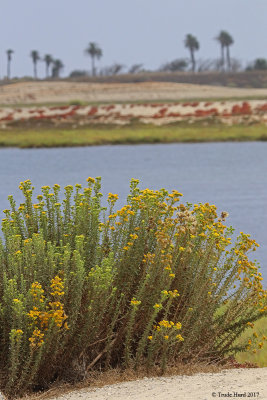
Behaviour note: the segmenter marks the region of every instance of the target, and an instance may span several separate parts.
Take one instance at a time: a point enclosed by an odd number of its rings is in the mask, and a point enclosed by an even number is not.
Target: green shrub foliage
[[[83,378],[93,369],[106,369],[117,366],[138,368],[145,365],[149,369],[157,364],[164,371],[166,366],[177,362],[200,361],[218,361],[230,352],[240,351],[253,345],[252,340],[237,346],[235,341],[245,329],[257,319],[266,314],[266,294],[261,285],[262,278],[257,265],[249,260],[248,253],[256,249],[257,243],[241,232],[234,244],[231,244],[232,229],[224,226],[225,212],[218,219],[215,206],[207,204],[185,205],[180,203],[181,194],[175,191],[140,189],[137,180],[132,180],[126,206],[115,211],[117,195],[109,193],[106,208],[101,206],[100,178],[88,178],[88,186],[83,189],[81,185],[65,187],[64,200],[60,201],[60,186],[44,187],[34,204],[32,183],[28,180],[20,183],[20,188],[26,200],[18,208],[13,198],[9,196],[10,210],[4,210],[5,217],[2,221],[3,240],[0,244],[0,368],[2,372],[2,388],[9,397],[19,396],[36,386],[45,387],[56,378]]]

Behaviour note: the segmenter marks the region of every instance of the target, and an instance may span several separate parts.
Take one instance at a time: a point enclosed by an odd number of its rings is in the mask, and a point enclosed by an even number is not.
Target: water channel
[[[228,224],[233,226],[237,232],[241,231],[251,234],[258,242],[260,246],[255,255],[262,267],[265,288],[267,283],[267,142],[250,142],[244,143],[173,144],[138,145],[132,146],[124,145],[93,147],[40,149],[17,149],[9,148],[0,150],[0,211],[8,207],[7,195],[13,194],[18,202],[22,200],[18,188],[19,182],[28,178],[32,180],[38,194],[41,186],[57,184],[63,185],[80,183],[85,185],[87,176],[101,176],[104,196],[109,192],[120,194],[120,206],[125,202],[128,192],[129,182],[132,177],[139,179],[141,188],[159,189],[163,187],[170,190],[176,189],[184,193],[184,200],[192,203],[203,202],[208,202],[217,206],[220,211],[229,211]]]

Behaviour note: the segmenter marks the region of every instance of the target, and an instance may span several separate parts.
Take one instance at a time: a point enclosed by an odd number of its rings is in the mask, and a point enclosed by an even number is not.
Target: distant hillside
[[[84,77],[41,80],[39,81],[59,81],[97,83],[125,83],[158,82],[166,82],[205,85],[220,86],[236,88],[267,88],[267,71],[245,71],[243,72],[230,73],[212,72],[200,72],[196,73],[188,72],[149,72],[133,74],[124,74],[109,76]],[[34,82],[34,80],[30,78],[22,78],[20,79],[13,79],[9,81],[0,81],[0,86],[6,85],[11,83],[20,82]]]
[[[150,102],[177,101],[193,99],[224,99],[237,98],[241,99],[256,98],[267,98],[267,88],[244,88],[190,84],[187,83],[146,81],[133,83],[123,82],[92,82],[88,81],[84,82],[63,81],[43,81],[21,81],[6,85],[0,86],[0,105],[46,104],[74,104],[89,103],[144,102]]]
[[[247,71],[245,72],[228,73],[212,72],[203,72],[199,73],[183,72],[168,73],[164,72],[152,72],[133,74],[123,74],[115,76],[91,77],[74,78],[68,79],[69,81],[84,82],[99,82],[97,83],[106,82],[128,83],[143,82],[147,82],[151,81],[156,82],[168,82],[183,83],[219,86],[247,88],[267,88],[267,71]]]

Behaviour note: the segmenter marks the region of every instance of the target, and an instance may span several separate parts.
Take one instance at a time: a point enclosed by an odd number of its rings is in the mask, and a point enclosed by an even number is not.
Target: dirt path
[[[55,103],[59,102],[63,103],[78,100],[89,102],[109,102],[132,101],[156,101],[189,99],[198,98],[221,98],[242,97],[242,98],[254,96],[258,97],[267,96],[267,89],[252,89],[221,87],[164,82],[124,83],[126,84],[114,83],[99,83],[51,82],[39,81],[41,82],[23,82],[0,86],[0,104],[4,105],[13,104]]]
[[[267,400],[267,368],[259,368],[257,369],[234,369],[221,371],[220,373],[208,373],[198,374],[191,376],[180,376],[157,378],[146,378],[141,380],[107,386],[96,389],[82,389],[54,398],[54,400],[155,400],[206,400],[228,398],[245,398],[263,400]]]

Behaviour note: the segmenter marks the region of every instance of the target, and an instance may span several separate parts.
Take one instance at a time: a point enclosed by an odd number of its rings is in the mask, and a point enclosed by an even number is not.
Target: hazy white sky
[[[267,57],[267,0],[22,0],[0,0],[0,77],[6,74],[6,49],[14,49],[11,76],[32,75],[32,63],[29,55],[31,50],[38,50],[41,55],[48,53],[62,60],[65,66],[64,75],[75,69],[90,69],[90,59],[84,55],[84,50],[89,42],[96,41],[103,50],[103,56],[98,65],[103,67],[118,61],[128,67],[135,63],[143,63],[146,68],[157,68],[163,63],[188,55],[183,43],[186,34],[191,33],[197,37],[200,43],[200,48],[196,58],[215,58],[219,56],[219,47],[214,38],[222,28],[230,32],[235,40],[231,54],[245,63],[259,57]],[[38,70],[40,77],[44,77],[45,69],[44,63],[40,63]]]

